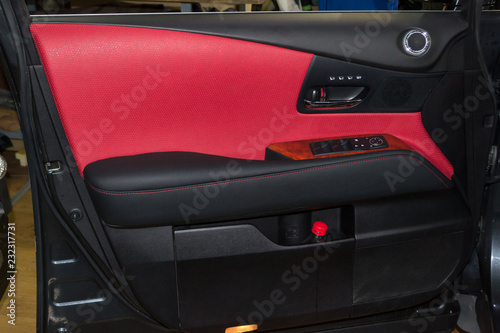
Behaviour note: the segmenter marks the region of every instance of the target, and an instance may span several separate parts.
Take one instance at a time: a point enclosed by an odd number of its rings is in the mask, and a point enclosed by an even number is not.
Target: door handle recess
[[[345,108],[353,107],[361,103],[368,90],[364,87],[356,86],[352,87],[340,86],[328,86],[324,87],[316,87],[308,90],[304,103],[306,107],[310,109]]]

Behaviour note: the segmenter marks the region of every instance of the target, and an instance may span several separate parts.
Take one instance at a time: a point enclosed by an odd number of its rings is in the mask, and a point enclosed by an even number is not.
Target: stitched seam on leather
[[[436,177],[447,189],[448,186],[439,176],[423,163],[419,160],[412,157],[404,156],[394,156],[392,157],[384,157],[373,159],[361,161],[357,161],[339,164],[325,166],[312,168],[304,170],[300,170],[272,175],[263,176],[227,181],[208,184],[204,184],[188,186],[184,187],[160,190],[145,191],[135,192],[109,192],[101,190],[95,187],[86,180],[84,181],[95,191],[103,194],[110,195],[123,195],[146,194],[151,194],[167,192],[197,188],[217,185],[234,183],[252,180],[256,180],[288,175],[318,170],[340,166],[344,166],[349,165],[388,159],[401,158],[411,159],[417,161]]]

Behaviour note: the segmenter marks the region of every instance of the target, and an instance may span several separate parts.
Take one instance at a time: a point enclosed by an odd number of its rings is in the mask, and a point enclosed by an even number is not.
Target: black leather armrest
[[[280,214],[295,211],[330,207],[356,200],[394,195],[413,192],[443,189],[450,187],[452,183],[420,155],[409,150],[377,152],[343,157],[297,161],[289,160],[265,161],[252,161],[188,152],[168,152],[119,157],[93,162],[84,169],[84,177],[94,204],[102,220],[109,225],[129,227],[176,224],[225,220],[271,214]]]

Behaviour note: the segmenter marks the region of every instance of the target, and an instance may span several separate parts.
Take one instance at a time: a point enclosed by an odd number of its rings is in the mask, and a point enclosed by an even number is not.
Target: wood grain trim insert
[[[402,150],[412,150],[410,146],[409,146],[401,140],[391,135],[385,134],[372,134],[368,135],[360,135],[341,137],[335,137],[307,140],[278,143],[271,144],[267,148],[294,160],[300,160],[322,158],[328,158],[344,156],[361,154],[375,151]],[[309,144],[315,142],[331,140],[345,139],[363,137],[368,137],[371,136],[383,136],[386,140],[389,147],[387,148],[340,153],[320,155],[313,155],[310,148]]]

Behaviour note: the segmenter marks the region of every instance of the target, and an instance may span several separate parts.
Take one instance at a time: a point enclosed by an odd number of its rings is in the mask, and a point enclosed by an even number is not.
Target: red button
[[[319,221],[315,221],[313,225],[312,231],[315,235],[320,236],[325,236],[327,231],[327,225],[323,222]]]

